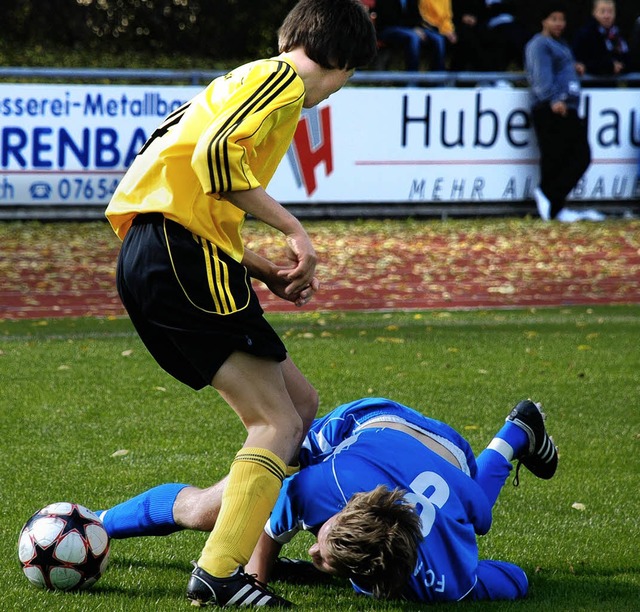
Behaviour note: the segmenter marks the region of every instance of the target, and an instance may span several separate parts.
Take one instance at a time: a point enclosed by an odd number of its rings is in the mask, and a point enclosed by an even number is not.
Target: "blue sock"
[[[503,453],[489,448],[483,450],[476,459],[477,467],[477,473],[474,479],[484,492],[492,509],[503,487],[510,472],[513,468],[509,460],[505,458]]]
[[[526,432],[517,425],[510,421],[507,421],[498,432],[488,447],[499,452],[509,461],[520,456],[529,449],[529,438]]]
[[[183,529],[175,523],[173,517],[173,506],[178,493],[189,484],[169,483],[157,486],[140,494],[105,511],[97,511],[110,538],[119,539],[140,536],[157,536],[166,535]]]

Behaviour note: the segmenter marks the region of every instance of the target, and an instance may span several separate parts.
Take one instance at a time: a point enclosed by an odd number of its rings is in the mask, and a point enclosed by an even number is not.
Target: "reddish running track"
[[[309,224],[309,231],[319,256],[318,274],[322,288],[304,310],[359,310],[489,308],[640,303],[640,221],[610,221],[598,224],[584,223],[565,225],[526,220],[506,220],[429,222],[345,222]],[[117,316],[125,314],[115,290],[114,272],[119,244],[104,224],[4,225],[0,229],[0,319],[94,316]],[[282,245],[278,237],[249,223],[246,234],[251,248],[277,259]],[[275,297],[259,283],[256,288],[266,312],[293,312],[297,308]]]

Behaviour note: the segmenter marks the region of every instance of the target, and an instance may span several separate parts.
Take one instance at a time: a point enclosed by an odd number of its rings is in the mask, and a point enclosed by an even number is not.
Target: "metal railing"
[[[36,82],[64,79],[71,81],[84,81],[169,82],[180,82],[196,85],[207,82],[227,72],[223,70],[201,70],[106,68],[65,68],[43,67],[0,67],[0,80],[25,79]],[[395,85],[402,86],[408,83],[426,86],[470,86],[504,84],[526,86],[526,75],[522,72],[422,72],[361,70],[355,73],[350,82],[355,85],[363,84],[374,85]],[[619,86],[640,87],[640,72],[608,77],[583,76],[581,80],[585,88],[591,85],[615,87]]]

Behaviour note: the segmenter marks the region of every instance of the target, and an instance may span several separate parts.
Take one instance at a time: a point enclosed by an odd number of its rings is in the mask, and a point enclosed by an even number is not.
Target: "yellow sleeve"
[[[432,26],[438,29],[439,33],[443,35],[448,35],[455,31],[452,19],[452,7],[451,0],[419,0],[419,10],[423,19]]]
[[[264,154],[255,151],[268,136],[270,140],[278,133],[278,122],[288,123],[282,127],[290,139],[291,123],[284,122],[287,107],[295,107],[297,114],[304,91],[302,83],[292,66],[283,61],[256,62],[237,74],[232,73],[226,78],[216,80],[213,87],[205,91],[199,103],[209,107],[212,119],[205,130],[199,137],[192,156],[191,165],[207,194],[254,189],[262,184],[258,176],[263,169],[256,168]],[[224,99],[224,105],[217,106],[217,99]]]

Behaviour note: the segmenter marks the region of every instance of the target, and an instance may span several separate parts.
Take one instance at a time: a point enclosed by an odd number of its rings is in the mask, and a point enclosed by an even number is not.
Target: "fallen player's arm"
[[[255,575],[260,582],[268,583],[273,566],[283,546],[271,538],[267,533],[263,532],[245,569],[246,573]]]

